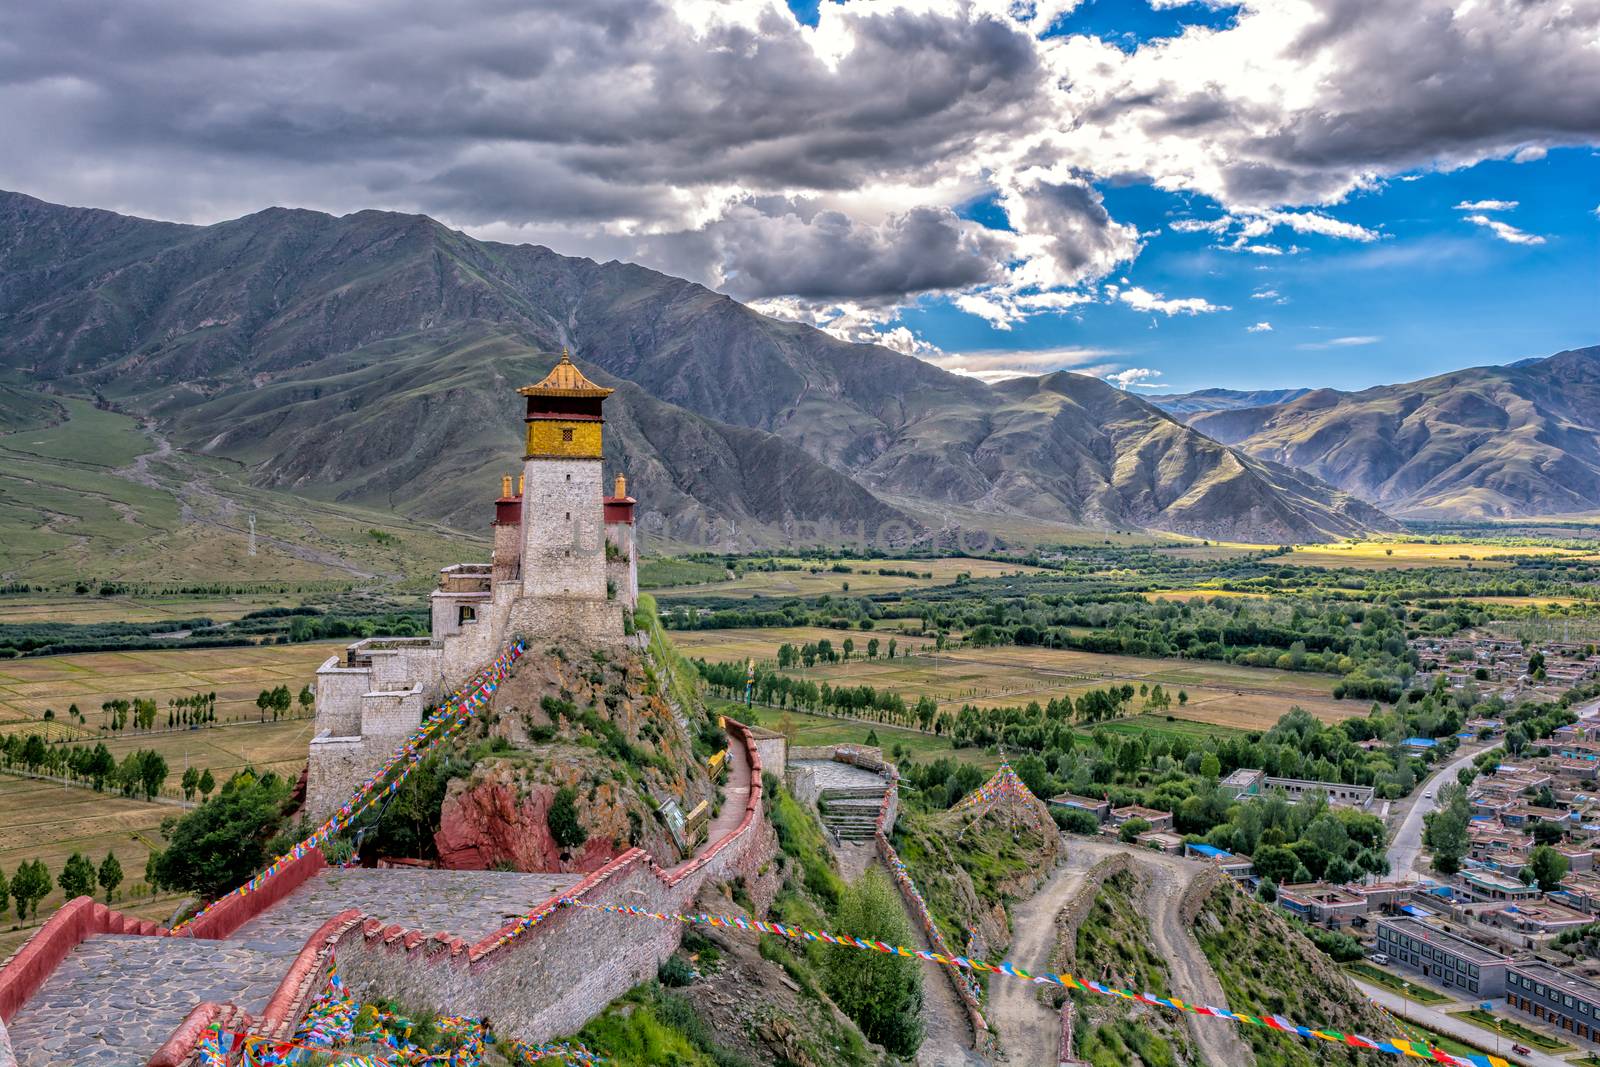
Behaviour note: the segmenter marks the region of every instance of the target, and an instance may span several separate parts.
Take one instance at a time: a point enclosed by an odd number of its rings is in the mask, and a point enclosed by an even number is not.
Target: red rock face
[[[519,871],[586,872],[598,869],[628,847],[616,848],[612,840],[592,835],[582,846],[565,853],[556,845],[548,829],[547,812],[557,787],[550,785],[534,786],[518,801],[513,790],[497,781],[485,781],[446,799],[441,815],[441,827],[435,836],[440,866],[448,869],[483,870],[507,861]]]

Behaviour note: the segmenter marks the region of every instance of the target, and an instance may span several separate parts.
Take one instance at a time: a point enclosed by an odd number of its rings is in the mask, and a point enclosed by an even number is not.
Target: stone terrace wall
[[[442,1013],[488,1017],[501,1034],[535,1042],[575,1031],[618,996],[651,977],[678,946],[683,925],[560,905],[556,896],[533,911],[549,911],[543,920],[512,941],[500,944],[501,930],[472,947],[457,937],[368,922],[341,935],[333,948],[341,975],[358,995],[388,997]],[[571,889],[565,896],[588,903],[626,905],[654,912],[685,912],[704,884],[741,878],[754,887],[775,853],[775,838],[764,817],[760,756],[745,726],[730,720],[727,728],[744,747],[751,771],[751,787],[739,825],[685,864],[665,872],[644,851],[633,848]]]

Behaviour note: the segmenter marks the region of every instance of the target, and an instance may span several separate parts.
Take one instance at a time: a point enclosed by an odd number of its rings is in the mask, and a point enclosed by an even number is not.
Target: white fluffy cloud
[[[1099,283],[1138,257],[1145,238],[1106,209],[1095,183],[1137,181],[1212,198],[1222,216],[1172,224],[1214,233],[1219,246],[1264,258],[1302,251],[1278,233],[1371,243],[1384,234],[1341,219],[1333,204],[1382,180],[1494,158],[1536,159],[1552,146],[1600,142],[1600,0],[1247,0],[1227,25],[1130,46],[1056,29],[1079,0],[841,0],[822,4],[816,27],[801,25],[781,0],[467,0],[444,6],[409,0],[209,6],[188,0],[60,0],[0,7],[0,142],[0,184],[58,201],[205,222],[281,202],[339,212],[371,207],[426,212],[485,237],[546,243],[564,252],[629,259],[704,282],[746,300],[789,301],[791,313],[825,317],[838,330],[892,338],[893,308],[935,293],[1000,328],[1106,297],[1164,315],[1222,310],[1199,297],[1171,301],[1135,287],[1108,294]],[[962,216],[972,203],[993,204],[1004,223],[992,229]],[[1539,237],[1473,220],[1506,241]]]
[[[1121,289],[1110,285],[1107,289],[1108,294],[1137,311],[1163,314],[1169,316],[1180,314],[1192,315],[1231,310],[1227,305],[1216,305],[1201,297],[1192,297],[1168,299],[1163,295],[1137,286]]]
[[[1488,199],[1475,201],[1463,201],[1455,204],[1455,210],[1475,212],[1494,211],[1509,211],[1514,210],[1519,206],[1519,202],[1515,200],[1505,200]]]
[[[1521,245],[1543,245],[1546,239],[1541,235],[1529,233],[1503,221],[1480,214],[1466,215],[1466,221],[1487,229],[1499,240],[1509,243]]]
[[[1272,332],[1273,328],[1270,322],[1266,321],[1260,321],[1247,327],[1246,331],[1252,333],[1257,333]]]
[[[1104,375],[1105,380],[1124,390],[1135,387],[1142,388],[1156,388],[1160,384],[1154,381],[1162,376],[1161,371],[1148,368],[1140,368],[1136,367]]]

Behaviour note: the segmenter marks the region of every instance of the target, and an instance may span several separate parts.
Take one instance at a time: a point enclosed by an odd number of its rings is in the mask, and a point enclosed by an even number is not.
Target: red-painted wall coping
[[[317,976],[326,965],[326,958],[336,937],[365,918],[359,909],[352,908],[342,911],[328,920],[313,932],[286,972],[259,1019],[258,1027],[269,1032],[284,1024],[295,1025],[309,1000],[308,993],[320,993],[321,987],[315,984]]]
[[[762,767],[753,736],[746,725],[730,718],[725,720],[726,728],[743,742],[750,766],[750,782],[743,816],[737,826],[697,856],[667,873],[668,885],[676,885],[711,861],[726,847],[741,837],[759,817],[762,798]]]
[[[287,896],[312,876],[328,865],[319,848],[312,848],[302,856],[287,863],[253,892],[226,897],[208,913],[171,936],[205,939],[225,939],[241,926]]]
[[[69,902],[55,912],[31,937],[0,972],[0,1021],[9,1021],[20,1007],[38,990],[74,947],[95,934],[118,933],[159,936],[167,932],[154,922],[133,917],[98,903],[88,896],[81,896]]]

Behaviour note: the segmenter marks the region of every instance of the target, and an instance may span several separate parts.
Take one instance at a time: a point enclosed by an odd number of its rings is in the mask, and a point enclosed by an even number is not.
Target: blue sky
[[[1161,371],[1152,391],[1177,391],[1217,386],[1246,389],[1303,386],[1347,389],[1410,380],[1463,367],[1509,362],[1600,342],[1600,159],[1587,149],[1559,149],[1534,162],[1488,161],[1454,172],[1407,175],[1415,180],[1390,179],[1322,212],[1382,232],[1381,240],[1361,244],[1313,234],[1293,235],[1299,253],[1265,257],[1220,250],[1212,234],[1173,232],[1168,225],[1177,218],[1218,218],[1223,210],[1208,198],[1167,193],[1147,185],[1098,185],[1113,216],[1151,234],[1141,255],[1116,277],[1166,296],[1198,296],[1230,310],[1198,315],[1150,315],[1116,303],[1087,304],[1067,314],[1035,318],[1000,331],[934,297],[901,316],[909,327],[946,351],[1073,348],[1104,350],[1091,364],[1118,363]],[[1543,244],[1512,244],[1465,218],[1479,213],[1543,238]],[[1516,209],[1485,212],[1458,210],[1457,205],[1488,200],[1518,201]],[[992,226],[1005,218],[981,203],[968,212]],[[1374,340],[1333,345],[1338,338]],[[1272,330],[1249,332],[1264,321]]]

